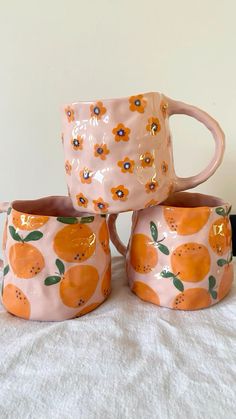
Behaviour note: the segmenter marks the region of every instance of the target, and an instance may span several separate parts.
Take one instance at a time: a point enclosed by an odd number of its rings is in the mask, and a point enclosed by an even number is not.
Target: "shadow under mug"
[[[143,300],[166,307],[175,309],[192,310],[208,307],[223,299],[228,293],[233,281],[232,246],[231,235],[231,226],[229,218],[230,205],[215,197],[194,193],[180,192],[173,195],[166,201],[160,205],[139,211],[133,213],[131,237],[127,249],[118,237],[115,224],[117,215],[109,215],[109,227],[111,240],[119,252],[126,257],[126,263],[129,285],[132,291]]]
[[[32,320],[49,321],[59,321],[80,316],[91,311],[101,304],[109,295],[111,288],[111,260],[109,242],[109,236],[106,219],[100,215],[81,214],[74,209],[69,197],[48,197],[31,201],[15,201],[11,203],[0,204],[0,212],[7,212],[3,241],[4,266],[3,273],[2,301],[7,311],[19,317]]]
[[[138,210],[162,202],[173,192],[189,189],[194,187],[205,181],[213,174],[221,163],[224,151],[224,134],[216,121],[205,112],[195,107],[169,98],[160,93],[150,92],[129,97],[94,101],[73,103],[63,108],[63,133],[62,137],[64,149],[66,177],[69,193],[75,208],[92,213],[116,213],[133,210]],[[175,114],[185,114],[196,119],[205,125],[211,132],[215,141],[215,152],[212,160],[204,170],[196,176],[181,178],[175,174],[169,124],[169,117]]]

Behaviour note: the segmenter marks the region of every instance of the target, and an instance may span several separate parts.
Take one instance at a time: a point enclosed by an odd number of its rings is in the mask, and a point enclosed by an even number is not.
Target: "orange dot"
[[[88,265],[77,265],[72,267],[64,274],[60,283],[60,295],[62,300],[65,305],[74,308],[81,306],[87,303],[94,293],[96,289],[99,280],[99,276],[96,268],[92,266]]]
[[[218,291],[218,299],[220,300],[224,298],[228,293],[230,290],[231,289],[234,277],[234,275],[233,264],[231,263],[225,266],[223,275],[221,280],[220,283]]]
[[[173,252],[171,256],[171,260],[172,272],[176,275],[182,280],[188,282],[198,282],[204,279],[204,278],[208,273],[210,269],[210,265],[211,261],[209,251],[203,244],[190,242],[181,245],[176,248]]]
[[[101,227],[99,231],[99,241],[103,249],[106,254],[110,254],[109,239],[109,234],[106,221],[104,220]]]
[[[136,234],[132,236],[130,250],[130,260],[131,264],[135,271],[141,273],[145,274],[151,272],[157,264],[158,260],[158,255],[156,250],[153,244],[151,239],[149,237],[142,234]]]
[[[140,281],[134,281],[133,285],[132,290],[139,298],[145,301],[158,305],[160,305],[160,300],[158,294],[150,287],[146,284]]]
[[[209,218],[210,214],[210,208],[206,207],[196,208],[186,208],[168,207],[164,207],[163,213],[166,221],[171,231],[176,231],[180,235],[189,235],[194,234],[201,230],[207,222]]]
[[[44,216],[30,215],[18,212],[19,211],[12,210],[12,221],[15,227],[21,230],[29,231],[34,230],[41,228],[44,224],[48,222],[49,218],[48,216]]]
[[[13,284],[9,284],[4,287],[2,300],[5,307],[7,311],[14,315],[25,319],[29,319],[31,310],[29,301],[23,292]]]
[[[183,292],[178,294],[175,298],[173,303],[173,307],[174,309],[185,310],[193,310],[202,309],[210,306],[211,304],[211,300],[209,292],[206,289],[202,288],[190,288],[192,289],[188,289]]]
[[[54,239],[54,251],[59,257],[67,262],[81,262],[86,260],[92,256],[95,250],[96,244],[96,237],[91,228],[84,224],[71,224],[73,225],[68,225],[60,230],[56,235]]]
[[[80,317],[94,310],[99,306],[101,305],[101,302],[97,302],[93,303],[87,306],[78,312],[75,317]]]
[[[28,279],[32,278],[41,272],[45,265],[45,261],[43,256],[41,252],[34,246],[28,243],[16,243],[10,247],[9,254],[9,260],[11,268],[16,276],[23,279]]]
[[[8,235],[8,223],[7,218],[4,226],[3,236],[2,245],[3,252],[6,248]]]
[[[231,227],[229,219],[226,216],[225,218],[221,217],[214,221],[211,226],[209,233],[209,242],[212,249],[217,255],[221,256],[226,253],[230,249],[231,245]]]

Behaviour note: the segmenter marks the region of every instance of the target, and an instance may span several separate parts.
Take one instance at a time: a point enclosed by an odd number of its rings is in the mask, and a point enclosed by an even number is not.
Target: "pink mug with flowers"
[[[66,177],[70,196],[76,209],[96,213],[117,213],[130,210],[137,210],[158,204],[167,198],[171,192],[193,188],[207,179],[213,174],[221,162],[224,150],[224,134],[216,121],[203,111],[193,106],[173,100],[159,93],[150,92],[122,98],[73,103],[64,107],[63,112],[63,131],[62,138],[64,146]],[[200,174],[187,178],[180,178],[175,174],[169,124],[169,117],[175,114],[186,114],[200,121],[211,131],[215,141],[215,153],[209,165]]]

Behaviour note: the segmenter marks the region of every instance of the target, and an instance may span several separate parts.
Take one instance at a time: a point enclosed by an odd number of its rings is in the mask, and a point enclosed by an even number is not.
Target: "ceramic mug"
[[[224,135],[217,122],[203,111],[187,104],[173,100],[159,93],[146,93],[129,97],[109,100],[74,103],[63,108],[63,130],[62,139],[64,144],[65,168],[69,194],[76,209],[96,213],[117,213],[125,211],[142,209],[148,206],[155,205],[163,201],[173,192],[192,188],[203,182],[213,174],[221,162],[224,150]],[[215,153],[209,165],[198,175],[187,178],[181,178],[175,175],[169,125],[169,117],[175,114],[186,114],[200,121],[211,131],[215,141]]]
[[[32,320],[49,321],[59,321],[80,316],[93,310],[107,298],[110,292],[110,283],[111,279],[109,237],[106,220],[103,216],[99,215],[92,216],[79,213],[74,209],[68,197],[48,197],[31,201],[15,201],[10,204],[0,204],[1,212],[7,211],[7,216],[3,239],[4,268],[2,301],[7,311],[19,317]]]
[[[160,205],[133,213],[132,232],[127,250],[117,236],[115,224],[117,215],[109,215],[109,228],[112,241],[120,253],[126,256],[129,285],[132,291],[143,300],[159,305],[174,309],[193,310],[208,307],[223,299],[228,293],[233,281],[232,246],[231,237],[231,225],[229,219],[230,205],[215,197],[194,193],[179,192],[173,195],[166,201]]]

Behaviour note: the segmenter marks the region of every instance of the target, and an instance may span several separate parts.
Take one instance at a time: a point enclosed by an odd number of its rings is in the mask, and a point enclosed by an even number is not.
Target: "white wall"
[[[32,198],[52,194],[66,194],[63,164],[63,157],[60,139],[60,105],[70,101],[123,96],[153,90],[160,91],[170,96],[196,105],[206,110],[219,121],[226,133],[227,147],[224,162],[213,178],[198,188],[202,192],[218,195],[232,202],[236,211],[235,169],[236,165],[236,62],[235,49],[236,31],[235,26],[236,4],[234,0],[180,0],[176,1],[150,0],[101,0],[97,1],[67,0],[16,0],[6,1],[0,0],[0,144],[1,148],[0,181],[0,200],[10,200],[18,198]],[[206,165],[213,151],[213,142],[205,129],[190,118],[177,116],[172,118],[173,138],[175,149],[176,172],[180,175],[186,176],[196,173]],[[127,239],[129,216],[122,215],[122,237]]]

